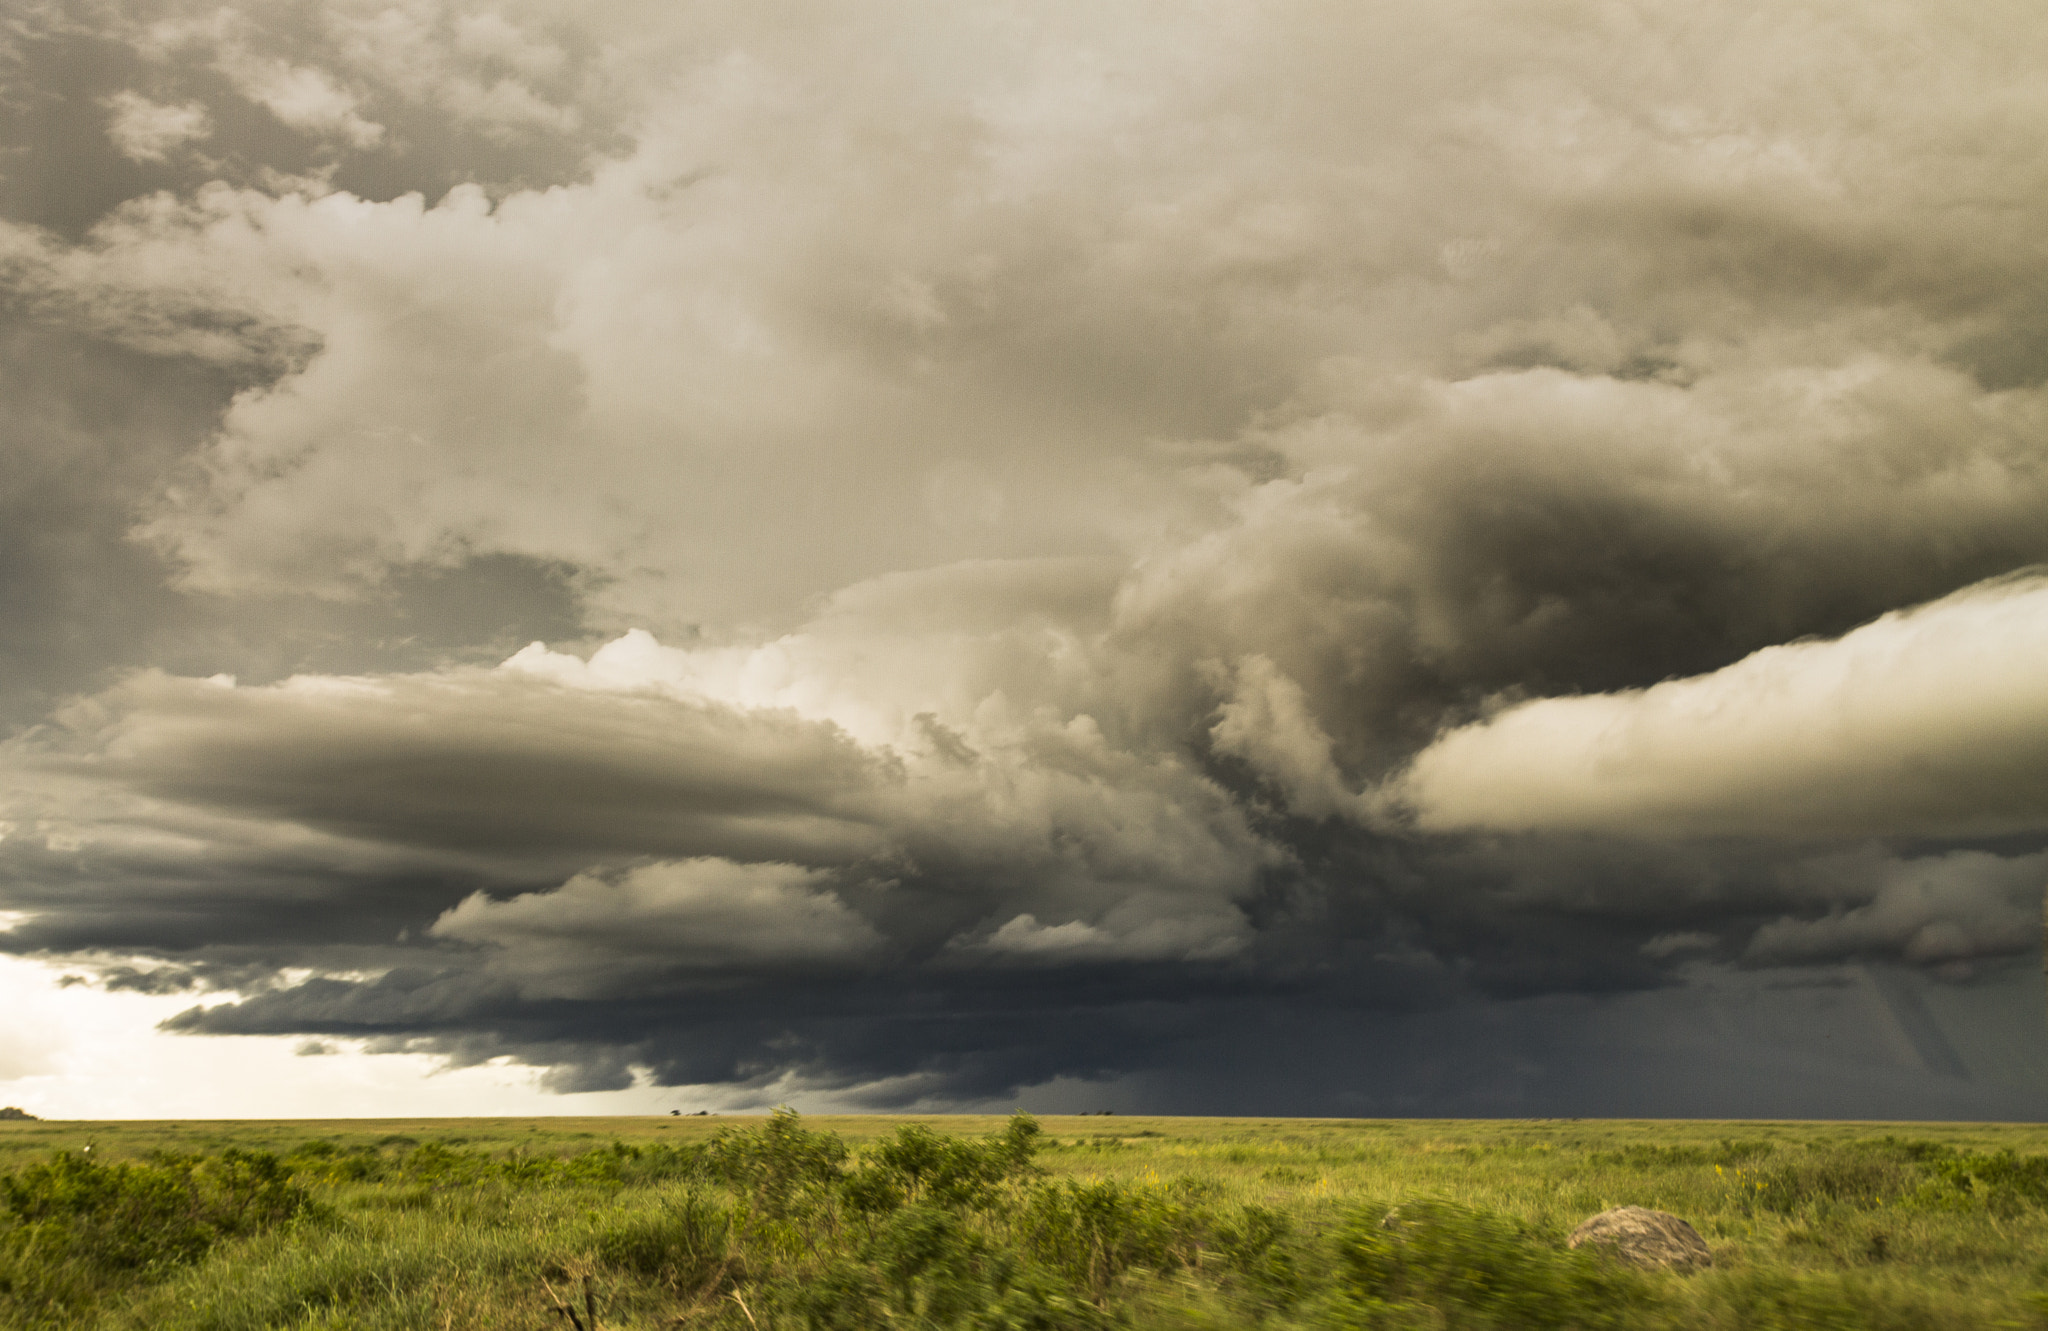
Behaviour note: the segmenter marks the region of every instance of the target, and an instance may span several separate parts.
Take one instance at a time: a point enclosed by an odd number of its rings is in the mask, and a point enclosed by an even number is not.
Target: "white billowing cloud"
[[[2048,578],[2030,574],[1980,585],[1915,609],[1891,613],[1838,639],[1768,648],[1711,674],[1617,694],[1536,700],[1441,736],[1386,791],[1424,830],[1591,831],[1641,836],[1755,835],[1800,837],[1988,834],[2048,829]]]
[[[428,106],[504,140],[528,131],[573,132],[581,123],[577,108],[547,99],[533,83],[560,79],[568,57],[557,43],[497,9],[462,13],[435,2],[355,7],[338,6],[321,16],[341,61],[356,78],[384,86],[409,101]]]
[[[417,149],[405,141],[406,119],[424,111],[508,144],[534,132],[571,134],[582,125],[582,113],[567,98],[594,90],[580,87],[568,53],[544,29],[560,29],[553,14],[520,14],[520,4],[483,6],[435,0],[341,2],[288,16],[262,7],[203,4],[167,6],[170,14],[114,27],[142,53],[157,60],[209,62],[242,93],[294,129],[364,153],[388,147]],[[365,114],[371,104],[397,113],[395,130]]]
[[[1203,785],[1150,760],[1193,731],[1250,768],[1291,813],[1327,818],[1488,692],[1615,688],[1934,594],[1958,580],[2048,554],[2048,405],[2028,364],[1976,362],[2047,272],[2023,223],[2039,203],[2027,131],[2048,109],[2017,57],[2048,34],[1908,8],[1882,20],[1851,7],[1774,24],[1715,8],[1685,19],[1542,12],[1472,24],[1472,9],[1137,20],[1084,6],[1016,18],[944,6],[793,22],[733,11],[689,20],[634,6],[588,14],[409,2],[334,5],[296,45],[229,9],[158,27],[163,51],[190,50],[338,133],[388,99],[536,97],[533,125],[573,126],[575,49],[594,46],[630,132],[562,186],[385,199],[224,188],[133,204],[76,248],[10,235],[43,298],[162,351],[283,338],[222,335],[208,308],[301,332],[287,374],[238,396],[206,454],[156,505],[141,530],[206,591],[360,593],[395,567],[507,552],[574,564],[599,627],[647,624],[689,651],[616,641],[591,658],[523,653],[514,670],[631,680],[741,708],[784,708],[902,753],[973,755],[918,779],[928,793],[988,772],[1085,717],[1153,795],[1179,781],[1209,820]],[[1897,98],[1897,52],[1912,48],[1924,78]],[[1838,134],[1847,107],[1871,132]]]
[[[825,885],[821,872],[779,863],[742,864],[710,857],[639,865],[617,875],[580,874],[553,890],[495,902],[479,892],[442,915],[431,928],[436,937],[493,947],[488,974],[514,979],[525,997],[589,998],[758,970],[800,968],[815,974],[868,960],[884,946],[881,935]]]
[[[285,585],[341,591],[392,563],[453,560],[482,549],[554,557],[614,577],[607,599],[669,618],[774,613],[855,573],[922,564],[993,541],[996,554],[1040,552],[1044,537],[926,513],[922,492],[963,437],[976,403],[937,401],[938,419],[906,420],[907,390],[953,394],[940,379],[914,385],[859,345],[868,336],[818,301],[857,300],[862,264],[812,286],[801,273],[835,263],[817,247],[841,242],[847,209],[830,196],[773,203],[778,184],[725,159],[752,155],[744,142],[716,147],[691,140],[754,109],[779,94],[744,64],[707,73],[700,106],[684,106],[631,159],[604,167],[590,185],[508,198],[494,208],[468,189],[429,209],[419,201],[217,199],[218,212],[186,219],[199,248],[237,252],[252,271],[273,275],[278,317],[318,331],[324,351],[302,373],[235,405],[203,487],[171,501],[148,530],[188,563],[192,584],[224,591]],[[990,514],[1027,514],[1026,528],[1085,526],[1090,516],[1054,503],[1051,468],[1015,452],[986,481],[1010,498]],[[1024,444],[1036,423],[997,415],[976,425],[992,449]],[[1098,470],[1077,443],[1044,459]],[[850,181],[851,163],[833,162],[826,183]],[[778,124],[798,110],[771,106]]]
[[[1956,559],[1997,570],[2048,553],[2035,513],[2048,514],[2048,462],[2039,392],[1981,393],[1966,374],[1922,361],[1875,357],[1844,368],[1726,363],[1689,386],[1540,368],[1492,371],[1453,381],[1335,376],[1292,416],[1247,436],[1294,472],[1226,495],[1227,521],[1138,563],[1117,599],[1121,634],[1227,662],[1259,655],[1302,692],[1301,710],[1331,737],[1333,761],[1353,789],[1427,742],[1448,705],[1512,687],[1539,692],[1693,672],[1701,657],[1793,638],[1820,611],[1864,603],[1868,614],[1947,590],[1940,571]],[[1290,743],[1295,782],[1321,809],[1342,798],[1322,775],[1300,785],[1314,740]],[[1276,726],[1224,724],[1232,745],[1280,743]]]
[[[1764,925],[1751,938],[1743,958],[1760,965],[1804,964],[1858,956],[1896,956],[1917,964],[1951,963],[2022,953],[2035,949],[2041,941],[2043,884],[2048,881],[2048,854],[2003,858],[1981,852],[1961,851],[1944,855],[1884,863],[1875,874],[1865,874],[1866,894],[1856,905],[1838,906],[1818,918],[1787,917]]]
[[[506,670],[556,680],[566,686],[604,691],[658,690],[676,696],[702,696],[743,708],[783,708],[839,726],[865,743],[925,752],[935,741],[924,715],[957,730],[1037,726],[1050,716],[1060,724],[1120,700],[1105,688],[1104,644],[1120,569],[1114,561],[1078,557],[1031,560],[973,561],[877,577],[842,588],[794,631],[764,641],[721,646],[666,647],[644,629],[630,630],[585,657],[533,643],[503,663]]]
[[[485,11],[455,17],[455,50],[472,58],[502,61],[518,72],[531,77],[547,77],[560,71],[566,58],[560,46],[520,27],[501,12]]]
[[[1096,924],[1077,919],[1054,925],[1043,924],[1030,912],[1014,916],[985,937],[957,939],[951,946],[957,954],[1046,965],[1131,962],[1199,962],[1223,959],[1238,953],[1251,941],[1250,925],[1241,913],[1225,909],[1186,914],[1183,902],[1126,900]]]
[[[236,246],[192,245],[186,230],[198,218],[234,213],[239,196],[223,188],[208,188],[192,206],[163,193],[128,202],[97,225],[89,245],[64,245],[40,228],[0,220],[0,272],[12,292],[43,319],[154,355],[278,372],[300,362],[318,347],[310,332],[278,308],[273,274],[264,270],[257,257]]]
[[[1288,471],[1360,537],[1342,558],[1408,557],[1351,571],[1403,608],[1456,610],[1456,563],[1385,498],[1431,480],[1492,500],[1483,468],[1503,458],[1559,487],[1619,462],[1606,494],[1682,511],[1706,535],[1751,525],[1793,544],[1827,517],[1776,512],[1794,486],[1846,454],[1892,460],[1850,474],[1864,530],[1926,525],[1928,503],[2003,532],[2041,502],[2038,392],[1989,393],[1941,361],[2001,319],[2005,294],[2036,282],[2029,175],[1992,169],[2008,143],[1972,109],[2000,87],[2016,124],[2041,109],[2024,81],[1934,14],[1903,17],[1942,76],[1900,100],[1881,24],[1848,10],[1781,29],[1721,15],[1611,25],[1579,15],[1469,23],[1444,6],[1248,25],[1214,16],[1140,22],[1081,8],[1020,21],[947,6],[792,24],[724,14],[725,28],[640,11],[588,18],[634,115],[634,142],[574,185],[439,201],[244,197],[156,222],[164,245],[244,265],[273,318],[312,330],[325,350],[300,372],[238,401],[205,467],[147,527],[201,588],[345,591],[396,565],[501,550],[585,568],[610,625],[787,626],[806,602],[858,577],[973,558],[1112,554],[1173,565],[1187,542],[1230,522],[1260,466]],[[552,67],[546,21],[372,6],[336,18],[343,58],[411,87],[443,86],[447,60],[489,60],[532,80]],[[1325,670],[1267,652],[1327,712]],[[1875,127],[1851,139],[1834,132],[1846,105]],[[1325,715],[1344,766],[1361,742]],[[1422,628],[1449,637],[1473,626],[1454,612]],[[1802,63],[1818,45],[1843,54],[1820,72]]]
[[[1218,751],[1243,759],[1283,793],[1288,808],[1299,815],[1322,818],[1357,809],[1358,799],[1346,786],[1332,756],[1332,740],[1309,709],[1301,686],[1283,674],[1265,656],[1251,656],[1239,663],[1230,699],[1221,706],[1210,734]]]
[[[187,143],[203,140],[212,134],[211,120],[204,107],[194,103],[174,105],[160,104],[131,91],[125,90],[106,99],[103,103],[110,114],[108,134],[117,149],[130,159],[140,162],[163,161],[170,151]]]
[[[361,115],[359,98],[325,70],[229,47],[223,54],[221,68],[243,95],[266,108],[284,124],[307,133],[338,140],[359,151],[376,147],[385,137],[385,127]]]

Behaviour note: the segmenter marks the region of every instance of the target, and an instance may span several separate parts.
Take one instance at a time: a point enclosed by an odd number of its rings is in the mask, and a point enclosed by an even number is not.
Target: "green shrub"
[[[107,1270],[136,1270],[193,1260],[222,1237],[254,1233],[292,1219],[311,1210],[311,1199],[273,1154],[229,1148],[213,1159],[159,1154],[146,1164],[102,1165],[81,1154],[59,1152],[46,1162],[0,1176],[0,1197],[14,1222],[7,1234],[11,1243],[32,1243],[45,1252],[57,1250]]]
[[[1715,1146],[1689,1145],[1630,1144],[1618,1150],[1591,1152],[1588,1158],[1591,1164],[1652,1170],[1711,1165],[1725,1167],[1750,1163],[1775,1151],[1774,1144],[1766,1140],[1722,1138]]]
[[[1867,1210],[1902,1202],[1920,1209],[1963,1209],[1980,1205],[2004,1216],[2048,1206],[2048,1156],[2019,1156],[2015,1152],[1969,1153],[1935,1142],[1887,1137],[1807,1149],[1806,1153],[1770,1168],[1723,1171],[1747,1214],[1759,1210],[1785,1215],[1837,1207]]]
[[[980,1142],[942,1135],[920,1124],[902,1125],[895,1135],[863,1153],[860,1169],[845,1178],[841,1193],[855,1212],[877,1213],[926,1202],[945,1207],[978,1207],[988,1205],[1001,1184],[1031,1173],[1039,1126],[1028,1114],[1015,1114],[1002,1134]]]
[[[1110,1181],[1083,1183],[1069,1180],[1033,1188],[1018,1223],[1027,1253],[1098,1303],[1104,1300],[1120,1277],[1134,1268],[1165,1270],[1192,1263],[1212,1222],[1196,1190],[1189,1187],[1133,1187]]]
[[[1233,1216],[1215,1223],[1212,1240],[1228,1273],[1262,1305],[1285,1309],[1299,1300],[1309,1286],[1295,1239],[1294,1228],[1288,1217],[1278,1210],[1258,1205],[1245,1205]]]
[[[2013,1216],[2029,1209],[2048,1208],[2048,1155],[2020,1156],[2010,1150],[1993,1153],[1951,1153],[1930,1163],[1927,1178],[1910,1199],[1920,1207],[1947,1209],[1982,1206],[2000,1216]]]
[[[405,1155],[395,1171],[396,1175],[407,1180],[449,1187],[468,1186],[500,1172],[501,1168],[487,1153],[457,1150],[437,1142],[428,1142],[418,1146]]]
[[[814,1278],[785,1286],[782,1302],[812,1331],[863,1331],[882,1326],[993,1331],[1095,1331],[1109,1324],[1103,1313],[1018,1254],[996,1244],[956,1210],[913,1203],[886,1215],[852,1253],[834,1261]]]
[[[1695,1315],[1708,1318],[1715,1327],[1735,1327],[1745,1331],[1929,1331],[1947,1324],[1927,1299],[1891,1288],[1875,1287],[1837,1276],[1802,1277],[1780,1271],[1756,1270],[1731,1273],[1704,1283],[1696,1296]]]
[[[656,1210],[632,1213],[612,1221],[598,1232],[594,1246],[597,1259],[613,1268],[661,1281],[679,1294],[696,1298],[744,1278],[745,1266],[735,1246],[736,1226],[732,1211],[719,1200],[694,1188],[672,1195]]]
[[[764,1126],[754,1130],[722,1130],[706,1144],[700,1158],[704,1172],[742,1191],[761,1214],[771,1219],[788,1218],[798,1198],[807,1192],[831,1187],[843,1179],[849,1150],[836,1134],[806,1130],[796,1112],[778,1107]]]
[[[46,1161],[0,1176],[0,1199],[7,1213],[0,1235],[0,1307],[11,1303],[22,1318],[51,1316],[60,1308],[91,1301],[101,1289],[156,1278],[173,1268],[196,1260],[217,1242],[278,1226],[314,1210],[310,1196],[292,1181],[284,1164],[271,1154],[230,1148],[213,1158],[159,1154],[146,1163],[99,1164],[83,1153],[59,1152]]]
[[[1512,1328],[1521,1331],[1634,1327],[1657,1302],[1655,1290],[1643,1277],[1589,1253],[1569,1250],[1510,1219],[1486,1211],[1443,1202],[1407,1203],[1385,1217],[1361,1211],[1339,1233],[1337,1247],[1343,1277],[1366,1324],[1404,1325],[1426,1309],[1439,1314],[1446,1329]]]
[[[2048,1269],[2033,1267],[2048,1226],[2048,1158],[1993,1146],[2039,1147],[2040,1135],[1954,1134],[1955,1145],[1782,1127],[1774,1143],[1632,1129],[1414,1127],[1401,1151],[1332,1126],[1109,1147],[1131,1155],[1045,1157],[1028,1115],[982,1138],[908,1124],[858,1150],[787,1112],[692,1143],[590,1141],[591,1133],[521,1137],[519,1150],[443,1136],[352,1147],[345,1136],[299,1143],[278,1160],[251,1151],[110,1165],[89,1156],[56,1156],[0,1177],[0,1326],[47,1331],[97,1327],[183,1331],[391,1331],[556,1325],[543,1276],[564,1296],[589,1286],[604,1327],[694,1326],[709,1331],[865,1328],[1214,1331],[1245,1327],[1423,1331],[1596,1328],[1732,1331],[1855,1327],[1916,1331],[2030,1325]],[[1688,1276],[1645,1273],[1563,1248],[1558,1235],[1579,1218],[1618,1200],[1671,1206],[1716,1242],[1716,1268]],[[1361,1202],[1392,1185],[1417,1193],[1447,1189],[1459,1203],[1404,1203],[1390,1228]],[[308,1191],[332,1199],[333,1222],[301,1227]],[[1045,1180],[1041,1162],[1110,1176]],[[1715,1196],[1715,1166],[1747,1186]],[[1201,1182],[1157,1176],[1176,1166],[1202,1172]],[[1247,1155],[1235,1169],[1220,1163],[1226,1144]]]
[[[284,1160],[291,1168],[295,1176],[308,1182],[331,1184],[380,1181],[390,1176],[393,1165],[375,1146],[359,1146],[345,1150],[331,1142],[314,1140],[303,1143],[286,1153]]]

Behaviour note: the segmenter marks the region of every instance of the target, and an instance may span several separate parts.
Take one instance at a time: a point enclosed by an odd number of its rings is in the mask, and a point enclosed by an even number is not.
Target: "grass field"
[[[970,1117],[783,1117],[138,1123],[0,1122],[0,1326],[190,1328],[788,1328],[920,1327],[1905,1328],[2048,1327],[2048,1126],[1568,1121],[1415,1121],[1049,1117],[1032,1122]],[[1620,1203],[1655,1207],[1688,1218],[1714,1250],[1714,1268],[1694,1275],[1645,1274],[1563,1244],[1581,1219]]]

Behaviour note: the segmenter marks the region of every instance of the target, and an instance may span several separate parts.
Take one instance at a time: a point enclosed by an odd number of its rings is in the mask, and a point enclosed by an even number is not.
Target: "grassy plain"
[[[172,1122],[0,1122],[0,1226],[0,1326],[192,1328],[602,1328],[1107,1327],[1359,1327],[2048,1328],[2048,1126],[1727,1122],[1303,1120],[1045,1116],[1035,1139],[1000,1117],[704,1117]],[[1587,1215],[1627,1203],[1685,1216],[1714,1249],[1714,1268],[1694,1275],[1644,1274],[1564,1247],[1563,1238]],[[197,1215],[189,1251],[121,1248],[119,1224],[152,1225],[144,1184]]]

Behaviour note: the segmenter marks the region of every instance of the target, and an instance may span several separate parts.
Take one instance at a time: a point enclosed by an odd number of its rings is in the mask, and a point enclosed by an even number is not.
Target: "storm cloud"
[[[1298,1111],[2019,1113],[2048,1071],[2036,991],[2048,823],[2048,263],[2039,157],[2048,23],[2023,7],[1829,6],[1762,18],[1741,6],[1288,6],[1276,11],[914,5],[776,17],[751,7],[408,2],[299,10],[76,3],[36,7],[6,32],[5,96],[29,108],[0,178],[0,308],[23,387],[4,476],[9,737],[0,746],[0,947],[120,987],[191,992],[167,1030],[531,1064],[562,1092],[653,1084],[864,1105],[1042,1103]],[[1787,1013],[1862,1026],[1856,1041],[1759,1052]],[[2028,1033],[2003,1070],[1962,1028]]]
[[[1562,828],[1648,836],[1775,833],[1784,836],[1930,836],[2039,832],[2048,783],[2048,580],[2032,577],[1967,589],[1933,604],[1890,614],[1839,639],[1770,647],[1708,676],[1662,682],[1646,690],[1528,702],[1435,740],[1396,785],[1423,827]]]

